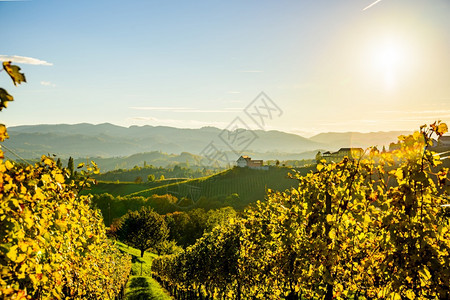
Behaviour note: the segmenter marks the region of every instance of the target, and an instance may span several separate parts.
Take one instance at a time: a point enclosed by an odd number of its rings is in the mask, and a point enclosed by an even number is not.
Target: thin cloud
[[[383,0],[378,0],[374,2],[368,6],[363,9],[363,11],[364,11],[370,8],[378,3],[382,1]]]
[[[170,111],[187,110],[191,108],[183,107],[156,107],[148,106],[144,106],[142,107],[130,107],[131,109],[140,110],[149,110],[166,111]]]
[[[139,110],[143,110],[164,111],[169,112],[198,113],[226,113],[235,112],[243,109],[241,108],[236,108],[214,109],[200,109],[184,107],[156,107],[147,106],[143,107],[130,107],[130,109]]]
[[[41,81],[40,84],[44,86],[56,87],[57,86],[53,83],[49,81]]]
[[[227,93],[232,94],[239,94],[242,92],[238,91],[230,91]]]
[[[52,66],[53,66],[53,63],[50,63],[46,61],[34,58],[21,56],[13,55],[12,56],[8,55],[0,55],[0,61],[10,61],[23,64],[39,65]]]
[[[241,70],[243,71],[239,71],[237,72],[246,73],[262,73],[265,71],[259,70]]]

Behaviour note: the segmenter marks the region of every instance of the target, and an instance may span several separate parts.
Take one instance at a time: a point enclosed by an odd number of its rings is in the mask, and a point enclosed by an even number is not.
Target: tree
[[[58,158],[56,163],[58,168],[61,169],[62,169],[62,163],[60,158]]]
[[[142,183],[142,177],[141,176],[137,176],[134,181],[134,182],[138,184]]]
[[[69,171],[71,178],[74,174],[74,161],[72,157],[69,157],[67,168]]]
[[[148,182],[152,182],[155,181],[155,175],[153,174],[149,174],[147,178]]]
[[[320,163],[320,162],[323,158],[322,154],[319,150],[315,157],[316,162],[317,164]]]
[[[159,180],[161,180],[159,181],[165,180],[165,176],[163,175],[161,175]]]
[[[150,208],[143,207],[138,211],[129,211],[126,215],[122,217],[121,223],[117,233],[118,238],[127,244],[140,250],[141,252],[141,257],[143,257],[145,251],[150,248],[157,248],[159,244],[164,242],[169,237],[169,230],[163,217]]]

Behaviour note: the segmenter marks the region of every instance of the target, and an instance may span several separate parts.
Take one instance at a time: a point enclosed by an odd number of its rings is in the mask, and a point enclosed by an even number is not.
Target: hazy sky
[[[179,127],[200,127],[209,125],[224,128],[237,116],[252,128],[256,125],[242,111],[263,90],[283,112],[281,116],[274,114],[272,119],[266,119],[264,129],[277,129],[306,135],[329,131],[413,130],[436,119],[450,121],[450,0],[383,0],[368,8],[376,0],[302,1],[265,0],[209,1],[123,1],[107,0],[49,1],[33,0],[29,1],[0,1],[0,61],[14,55],[37,59],[15,58],[26,75],[28,83],[15,87],[4,71],[0,73],[0,85],[16,98],[1,114],[0,122],[10,125],[46,123],[108,122],[120,125],[165,125]]]

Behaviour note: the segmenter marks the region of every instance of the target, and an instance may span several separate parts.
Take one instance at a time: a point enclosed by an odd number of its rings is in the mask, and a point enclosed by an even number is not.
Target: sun
[[[394,88],[397,84],[404,71],[407,67],[408,63],[408,52],[405,46],[397,41],[386,41],[388,42],[381,43],[374,49],[373,54],[373,60],[374,66],[377,71],[378,75],[383,82],[386,88],[390,89]]]
[[[385,45],[379,49],[379,53],[376,55],[377,64],[384,70],[388,71],[392,71],[401,67],[403,63],[403,58],[404,52],[399,45],[392,44],[388,45]]]

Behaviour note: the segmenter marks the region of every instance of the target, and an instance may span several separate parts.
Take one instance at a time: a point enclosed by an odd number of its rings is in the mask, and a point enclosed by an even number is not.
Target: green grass
[[[137,300],[146,299],[153,300],[151,299],[158,300],[166,300],[174,299],[167,294],[167,293],[159,284],[155,279],[148,277],[135,276],[131,276],[126,287],[125,296],[125,300]]]
[[[144,252],[144,257],[140,258],[140,250],[134,248],[117,241],[116,244],[121,251],[126,253],[132,256],[132,267],[131,274],[138,276],[151,276],[151,270],[152,260],[158,256],[148,251]],[[141,271],[141,266],[142,268],[142,274]]]
[[[132,256],[132,268],[130,277],[125,290],[125,299],[159,299],[163,300],[168,299],[172,299],[167,292],[160,286],[158,282],[151,277],[151,269],[152,261],[157,255],[146,251],[143,258],[140,257],[140,251],[132,247],[126,245],[118,241],[115,245],[122,251]]]

